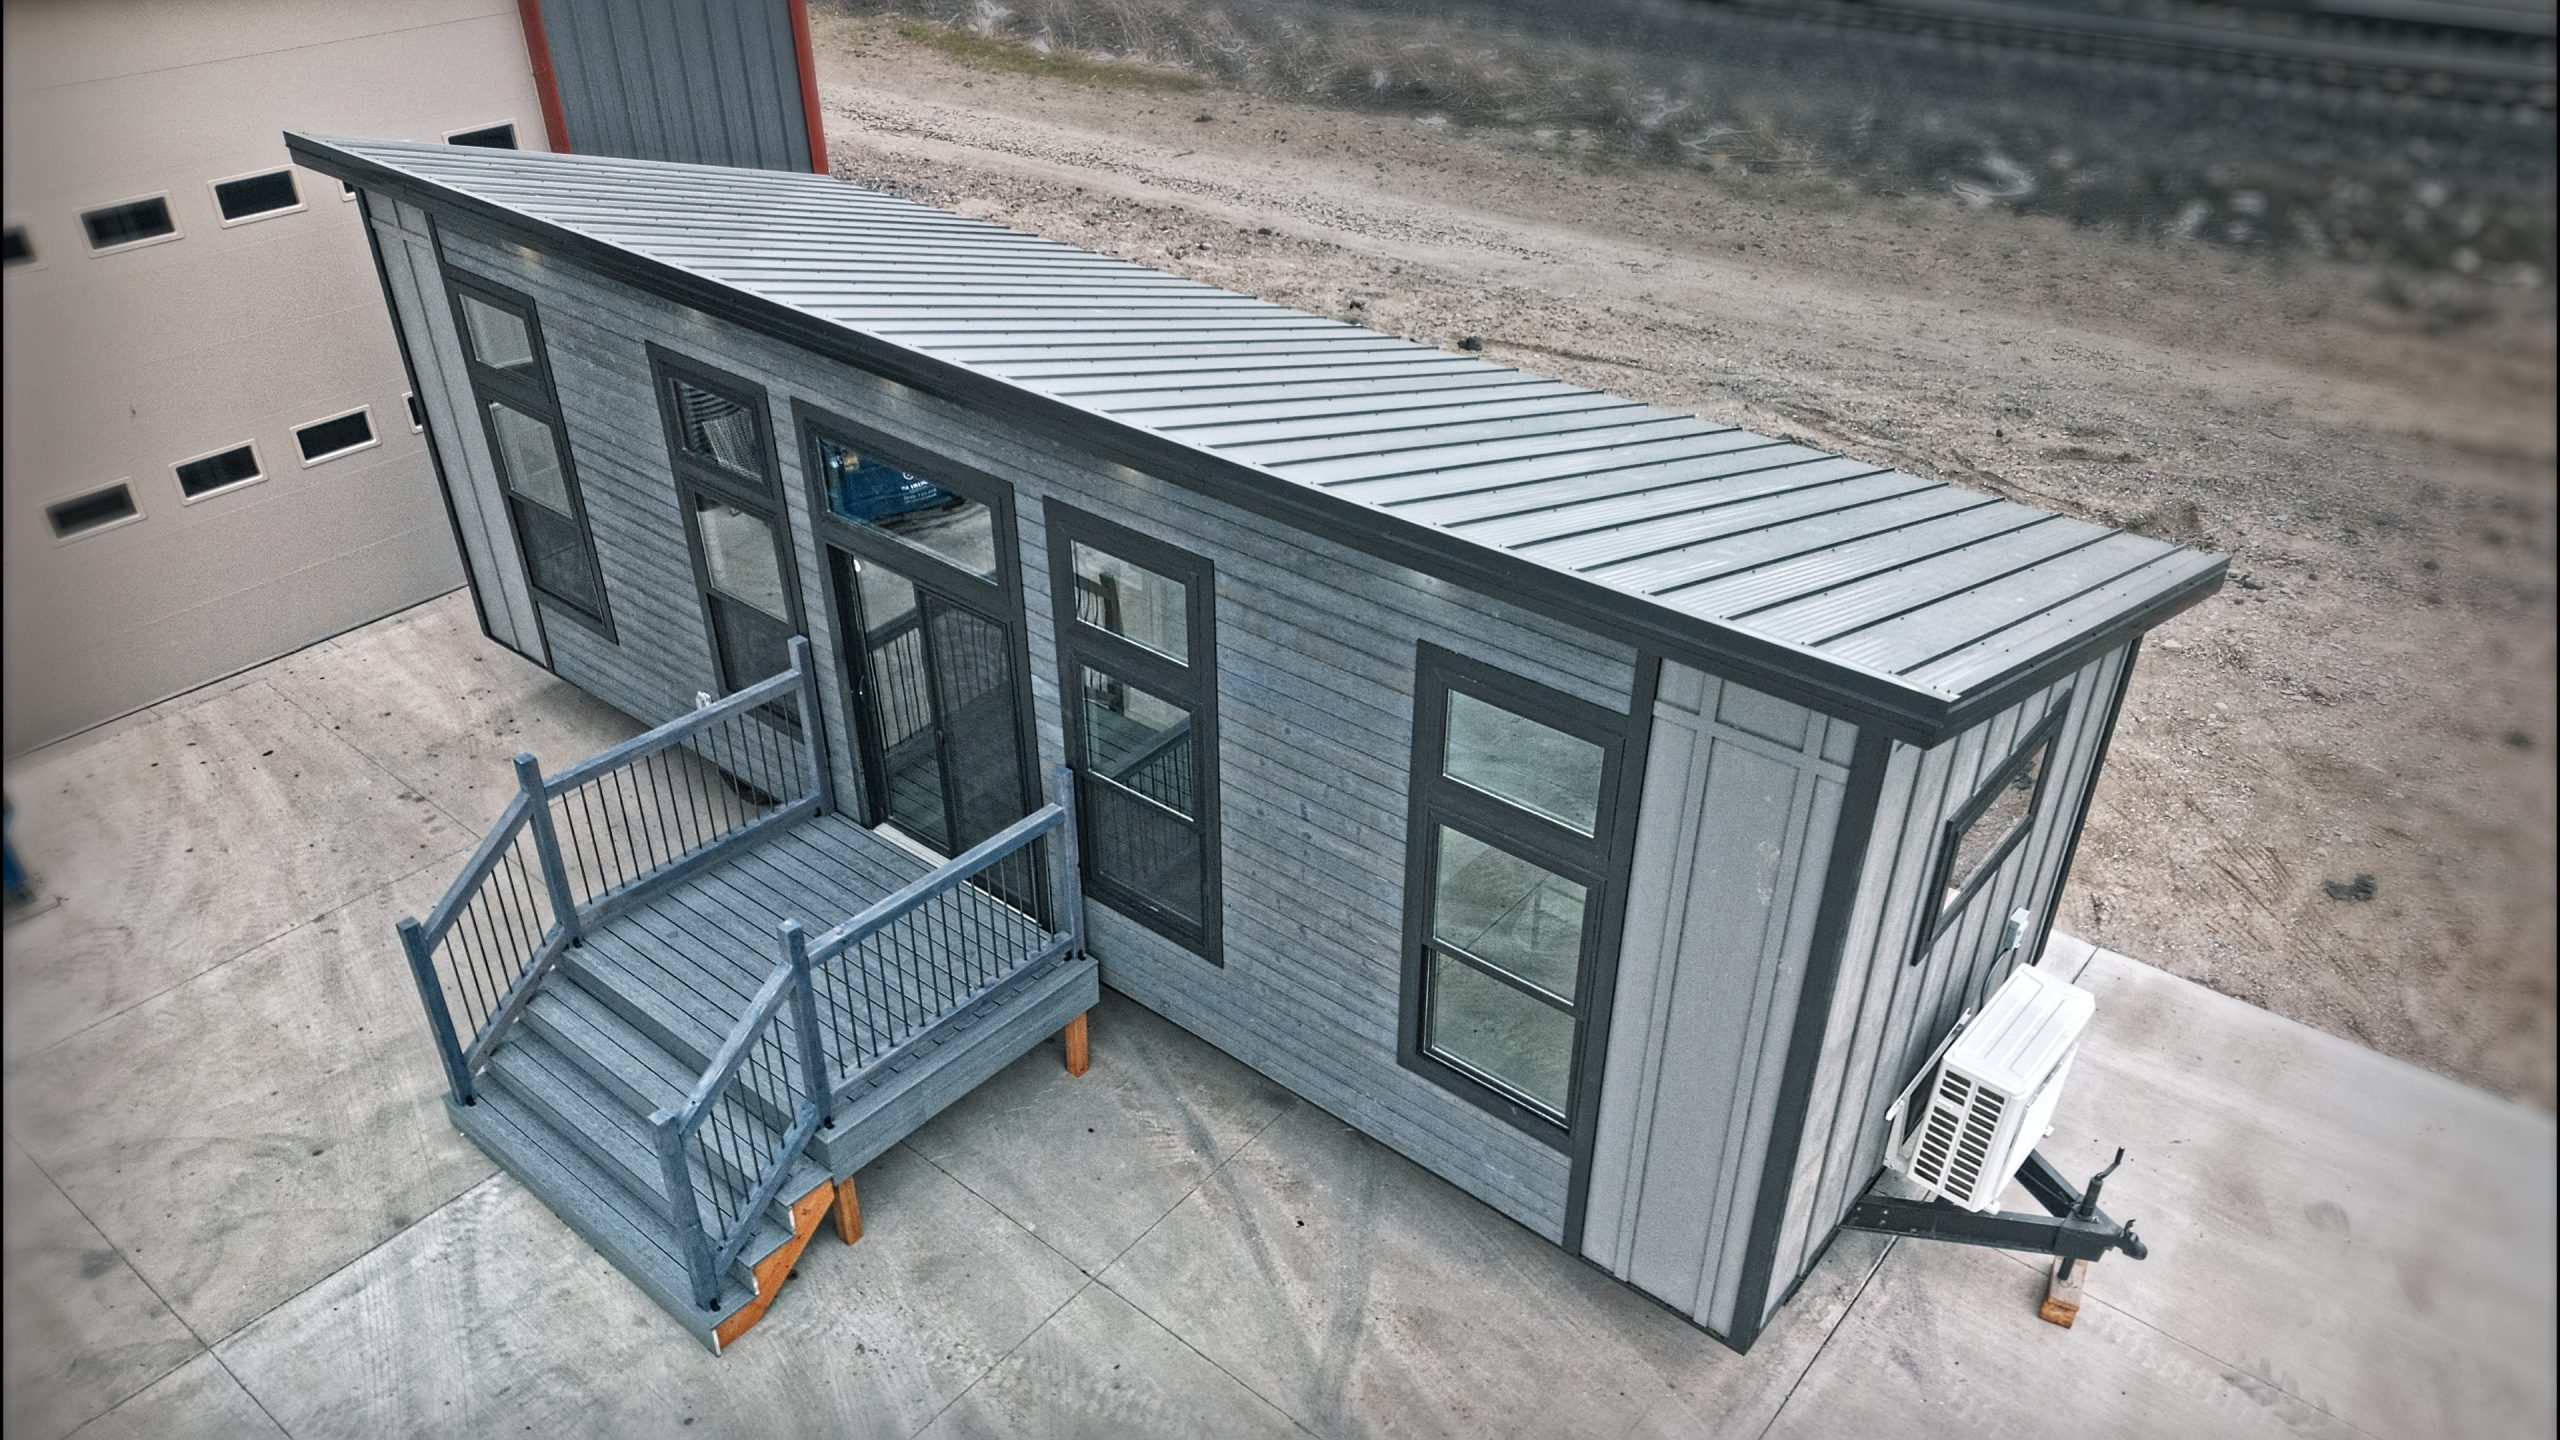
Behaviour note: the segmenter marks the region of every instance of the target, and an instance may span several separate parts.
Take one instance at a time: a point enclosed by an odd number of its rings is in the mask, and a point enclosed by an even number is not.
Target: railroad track
[[[1706,0],[1723,10],[2066,55],[2087,56],[2480,105],[2552,111],[2555,103],[2553,7],[2549,0],[2133,0],[2072,6],[2021,0]]]

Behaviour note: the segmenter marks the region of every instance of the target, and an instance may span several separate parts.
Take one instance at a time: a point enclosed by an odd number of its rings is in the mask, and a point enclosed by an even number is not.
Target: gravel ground
[[[1490,358],[2231,554],[2233,585],[2152,637],[2132,690],[2065,902],[2064,927],[2254,1003],[2548,1110],[2554,1101],[2554,318],[2549,287],[2473,285],[2447,304],[2411,309],[2404,280],[2371,267],[2120,235],[1810,170],[1697,169],[1613,160],[1541,130],[1313,104],[1090,64],[1050,73],[882,19],[818,15],[818,66],[833,164],[848,179],[1446,347],[1472,336]]]

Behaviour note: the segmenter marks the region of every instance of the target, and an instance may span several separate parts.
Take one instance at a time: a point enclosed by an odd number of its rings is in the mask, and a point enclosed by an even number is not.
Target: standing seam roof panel
[[[512,233],[588,246],[684,292],[795,336],[804,322],[846,336],[848,349],[1020,394],[1025,419],[1114,427],[1131,455],[1196,456],[1166,477],[1254,505],[1278,504],[1335,539],[1579,618],[1918,740],[1932,739],[2097,645],[2117,643],[2212,592],[2222,559],[1504,367],[816,176],[414,144],[286,137],[296,160],[342,179],[457,209]]]

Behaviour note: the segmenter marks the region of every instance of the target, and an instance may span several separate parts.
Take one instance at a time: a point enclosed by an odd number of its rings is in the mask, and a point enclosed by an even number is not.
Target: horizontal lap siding
[[[1666,664],[1654,719],[1583,1240],[1585,1256],[1719,1333],[1731,1334],[1786,1058],[1846,787],[1845,760],[1854,728],[1677,664]]]
[[[709,685],[709,658],[643,347],[649,340],[765,386],[780,453],[805,611],[827,682],[822,688],[841,795],[858,795],[821,566],[788,402],[797,397],[1009,481],[1014,486],[1036,725],[1044,770],[1064,753],[1043,502],[1051,498],[1208,557],[1215,566],[1225,967],[1217,968],[1093,901],[1088,937],[1110,983],[1551,1239],[1562,1236],[1568,1158],[1396,1063],[1407,796],[1416,644],[1426,640],[1624,713],[1635,673],[1631,650],[1090,456],[563,265],[446,231],[453,260],[537,298],[622,643],[554,618],[551,626],[562,675],[647,719],[665,718]]]
[[[1894,745],[1845,946],[1781,1238],[1773,1302],[1810,1265],[1851,1204],[1883,1166],[1888,1127],[1884,1112],[1959,1016],[1996,985],[2023,956],[1994,956],[2007,915],[2024,906],[2031,914],[2026,936],[2039,934],[2059,895],[2071,827],[2096,776],[2105,724],[2132,660],[2130,646],[2104,654],[2068,678],[1927,752]],[[2066,705],[2049,774],[2028,837],[1968,906],[1962,920],[1929,946],[1919,964],[1909,964],[1926,909],[1921,891],[1933,870],[1945,825],[2056,704]]]

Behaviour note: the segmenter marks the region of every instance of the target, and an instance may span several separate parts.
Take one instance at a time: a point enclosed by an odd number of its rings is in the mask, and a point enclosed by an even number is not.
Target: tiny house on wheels
[[[564,769],[519,760],[519,794],[443,902],[401,936],[446,1063],[455,1120],[711,1344],[752,1324],[826,1212],[852,1236],[859,1167],[985,1076],[1057,1033],[1080,1070],[1084,1014],[1105,982],[1737,1347],[1749,1346],[1885,1163],[1890,1108],[1961,1014],[2041,948],[2142,634],[2220,584],[2219,558],[1345,324],[817,176],[293,135],[293,158],[356,188],[486,634],[657,730]]]

